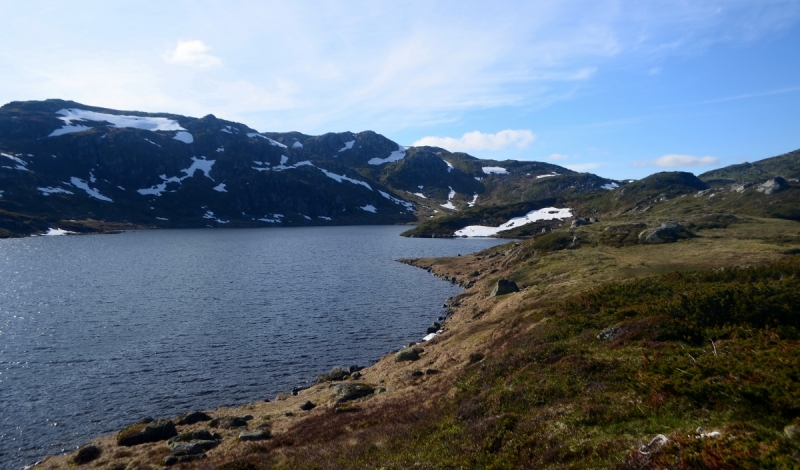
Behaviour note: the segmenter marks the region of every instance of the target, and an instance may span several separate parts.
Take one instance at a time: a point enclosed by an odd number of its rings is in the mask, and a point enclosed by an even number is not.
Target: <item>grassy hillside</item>
[[[762,183],[768,179],[778,176],[788,179],[795,179],[800,178],[800,149],[785,154],[751,163],[737,164],[703,173],[698,177],[703,181],[717,185],[736,183]]]

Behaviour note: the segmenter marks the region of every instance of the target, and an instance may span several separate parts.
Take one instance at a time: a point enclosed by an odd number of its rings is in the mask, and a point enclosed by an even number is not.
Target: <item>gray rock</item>
[[[182,425],[189,425],[194,424],[198,422],[205,421],[209,421],[213,419],[210,416],[203,412],[197,411],[193,411],[195,412],[190,412],[182,416],[179,420],[177,424]]]
[[[788,182],[784,178],[780,177],[776,177],[771,179],[760,185],[756,190],[767,195],[775,193],[783,190],[789,188]]]
[[[796,424],[791,424],[784,427],[784,434],[788,439],[793,440],[800,439],[800,427]]]
[[[117,434],[117,444],[123,446],[132,446],[149,442],[155,442],[172,438],[178,434],[174,424],[171,420],[158,420],[145,425],[141,424],[137,424],[129,427]]]
[[[598,339],[608,341],[612,341],[616,339],[622,332],[621,328],[617,327],[610,327],[600,332],[597,336]]]
[[[216,440],[216,436],[211,434],[208,430],[204,429],[199,429],[193,431],[187,432],[171,438],[167,443],[170,444],[176,442],[189,442],[197,440]]]
[[[209,426],[214,427],[218,427],[223,429],[227,429],[243,427],[247,427],[247,422],[248,420],[243,417],[224,417],[220,418],[216,418],[209,423]]]
[[[676,222],[664,222],[657,228],[647,229],[638,234],[639,243],[650,244],[657,244],[673,242],[678,240],[682,236],[686,236],[690,235],[686,229]]]
[[[496,285],[492,291],[490,295],[492,297],[509,294],[510,293],[519,292],[519,289],[516,283],[512,281],[504,279],[499,279]]]
[[[271,432],[266,429],[261,429],[254,431],[244,431],[239,433],[238,439],[241,441],[256,441],[263,440],[267,439],[271,437]]]
[[[347,371],[351,374],[352,374],[363,369],[363,367],[356,365],[352,365],[348,367]]]
[[[550,232],[553,230],[549,227],[543,227],[541,231],[541,233],[545,233]]]
[[[355,383],[351,382],[349,383],[343,383],[338,385],[332,390],[331,395],[337,398],[337,402],[342,402],[356,399],[364,397],[374,393],[374,389],[368,385],[361,383]]]
[[[408,361],[414,361],[419,359],[419,354],[417,350],[411,347],[409,347],[400,351],[395,354],[395,359],[397,362]]]
[[[150,423],[154,421],[154,418],[150,417],[151,416],[147,416],[142,418],[133,424],[146,424]]]
[[[178,441],[169,443],[168,446],[172,455],[180,456],[183,455],[195,455],[200,454],[212,449],[218,445],[218,441],[214,440],[194,440],[187,442]]]
[[[344,380],[348,374],[349,373],[342,368],[338,366],[334,366],[330,371],[328,375],[329,375],[332,380]]]
[[[733,184],[730,189],[730,192],[742,193],[748,188],[754,184],[751,183],[745,183],[741,184]]]

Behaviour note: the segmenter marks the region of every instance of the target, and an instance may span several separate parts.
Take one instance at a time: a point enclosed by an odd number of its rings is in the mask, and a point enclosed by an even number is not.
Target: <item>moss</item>
[[[558,251],[566,248],[570,246],[573,237],[564,232],[550,232],[535,238],[532,245],[534,249],[549,252]]]

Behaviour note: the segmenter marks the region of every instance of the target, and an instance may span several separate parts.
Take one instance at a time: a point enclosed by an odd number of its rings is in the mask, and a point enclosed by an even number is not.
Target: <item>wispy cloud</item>
[[[461,138],[428,136],[420,139],[413,143],[412,146],[429,146],[440,147],[453,152],[459,151],[490,150],[500,150],[512,146],[521,149],[525,148],[535,140],[536,136],[529,130],[503,130],[494,134],[484,133],[477,131],[465,133]]]
[[[169,50],[162,56],[165,62],[174,64],[185,65],[194,67],[207,68],[222,65],[221,59],[208,53],[211,48],[199,40],[191,40],[189,41],[179,41],[174,49]]]
[[[654,166],[664,168],[673,168],[699,166],[708,166],[720,164],[720,159],[712,156],[705,156],[701,157],[688,155],[674,154],[667,154],[651,161],[636,161],[631,165],[635,167],[648,166]]]
[[[560,160],[565,160],[569,158],[567,155],[564,155],[555,153],[546,157],[547,160],[557,161]]]

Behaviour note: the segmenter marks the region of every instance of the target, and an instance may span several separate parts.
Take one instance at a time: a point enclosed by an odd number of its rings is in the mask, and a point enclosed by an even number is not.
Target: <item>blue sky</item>
[[[657,171],[684,170],[698,173],[729,164],[761,159],[800,148],[800,0],[630,1],[621,0],[492,2],[284,1],[57,2],[0,0],[0,65],[0,101],[64,98],[102,107],[203,116],[207,114],[242,122],[260,131],[299,131],[310,134],[371,129],[405,145],[433,144],[485,158],[545,161],[614,178],[638,178]]]

